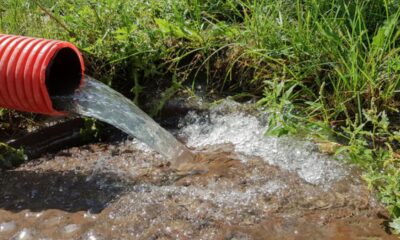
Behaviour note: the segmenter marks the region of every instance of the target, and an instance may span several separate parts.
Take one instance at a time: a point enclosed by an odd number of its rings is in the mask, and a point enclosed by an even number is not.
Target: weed
[[[13,148],[4,143],[0,143],[0,169],[8,169],[16,166],[26,161],[26,157],[23,151],[23,150]]]

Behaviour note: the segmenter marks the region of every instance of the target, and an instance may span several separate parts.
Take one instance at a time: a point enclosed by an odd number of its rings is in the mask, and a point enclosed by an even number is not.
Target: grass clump
[[[381,200],[387,205],[394,220],[392,226],[398,229],[400,214],[400,163],[398,117],[400,78],[399,38],[400,34],[399,23],[400,11],[398,2],[393,0],[357,0],[353,1],[337,0],[258,0],[175,0],[123,1],[44,0],[40,1],[0,0],[0,32],[62,39],[74,42],[83,52],[89,67],[88,72],[141,104],[150,96],[156,104],[154,113],[161,109],[161,105],[181,87],[204,84],[209,92],[217,92],[222,95],[252,96],[270,111],[270,133],[277,135],[298,133],[301,129],[322,136],[333,136],[344,145],[338,151],[347,153],[352,161],[364,169],[364,177],[372,189],[376,189]]]
[[[17,166],[25,162],[26,158],[25,154],[24,154],[23,150],[19,149],[15,149],[11,147],[4,143],[0,143],[0,169],[9,169],[13,167]]]

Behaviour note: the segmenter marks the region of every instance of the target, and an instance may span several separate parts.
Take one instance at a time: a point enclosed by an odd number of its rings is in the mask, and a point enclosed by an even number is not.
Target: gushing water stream
[[[133,103],[122,95],[104,84],[86,75],[83,86],[73,94],[68,96],[57,96],[52,98],[56,108],[72,113],[76,113],[83,116],[92,117],[112,125],[145,143],[150,147],[172,161],[190,160],[192,155],[186,147],[176,140],[174,136],[160,126],[151,118]]]

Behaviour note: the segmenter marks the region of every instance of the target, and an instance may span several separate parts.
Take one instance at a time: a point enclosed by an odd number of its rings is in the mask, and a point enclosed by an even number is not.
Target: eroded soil
[[[317,185],[306,182],[294,171],[289,171],[270,165],[259,157],[252,157],[242,162],[229,143],[196,150],[199,154],[194,161],[173,167],[159,156],[137,142],[124,141],[110,144],[94,144],[62,151],[53,155],[48,155],[20,167],[12,171],[2,172],[0,176],[0,239],[207,239],[397,239],[386,232],[387,213],[371,195],[363,182],[357,177],[360,173],[352,173],[345,177],[329,184]]]

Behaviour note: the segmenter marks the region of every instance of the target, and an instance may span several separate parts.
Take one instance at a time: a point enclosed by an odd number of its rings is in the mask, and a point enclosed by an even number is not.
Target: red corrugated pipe
[[[64,115],[65,113],[58,111],[54,108],[51,100],[51,96],[72,94],[83,83],[84,63],[80,52],[73,44],[61,41],[0,34],[0,107],[50,115]]]

